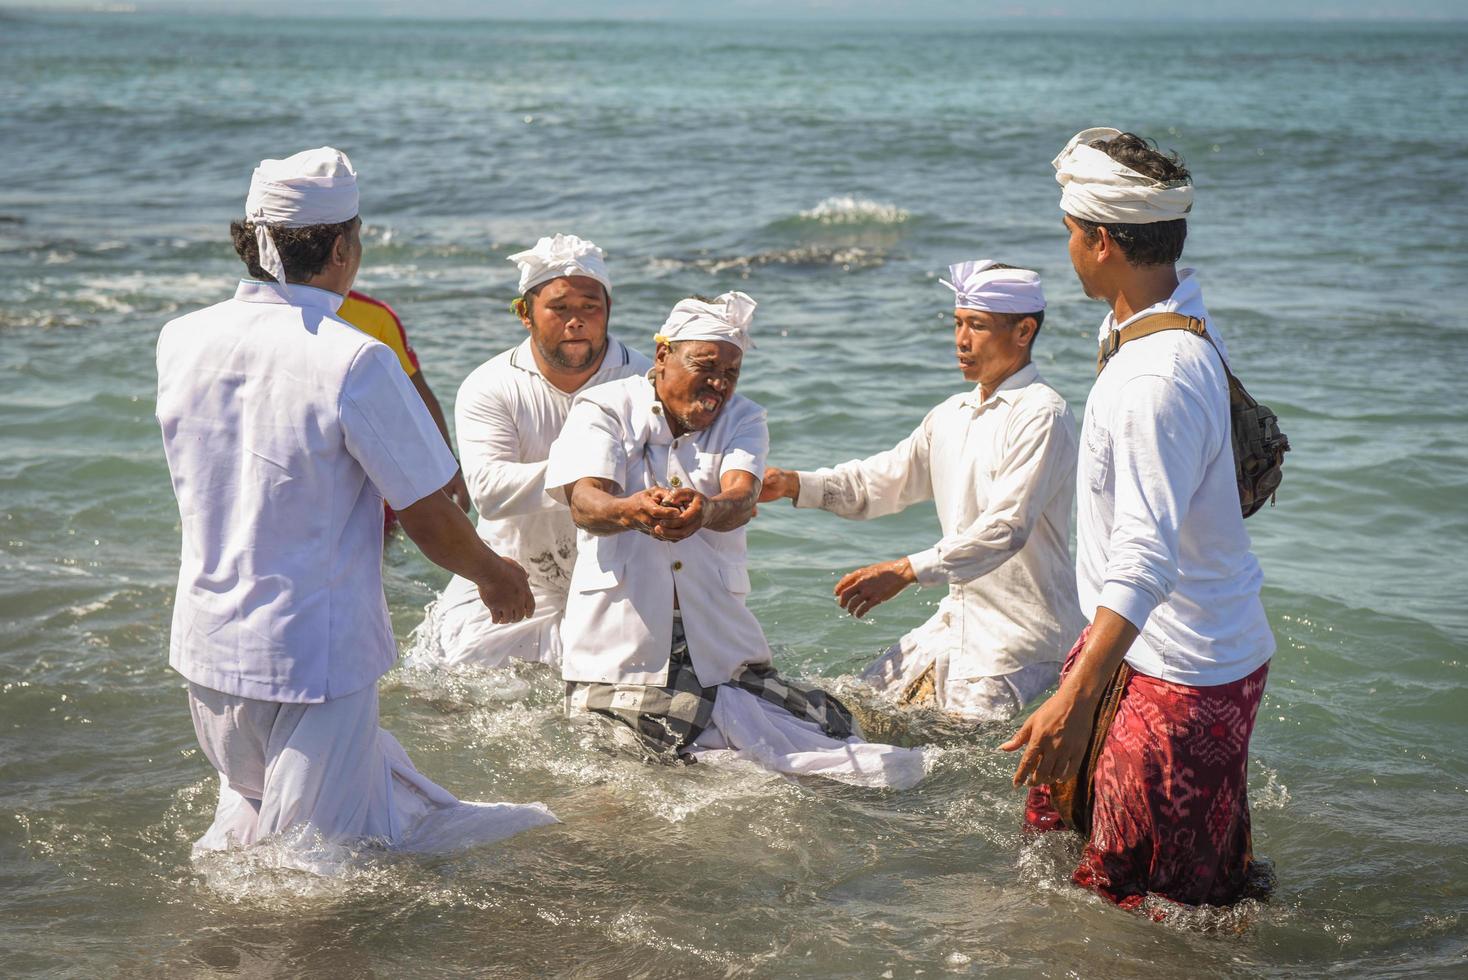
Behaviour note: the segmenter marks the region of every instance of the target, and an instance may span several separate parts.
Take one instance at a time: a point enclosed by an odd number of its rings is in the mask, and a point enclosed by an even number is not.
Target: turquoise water
[[[1468,149],[1468,29],[1461,26],[731,25],[260,22],[220,18],[0,16],[0,637],[0,936],[7,974],[631,975],[1456,976],[1468,969],[1468,626],[1466,222],[1460,163]],[[467,371],[518,339],[507,254],[561,229],[604,244],[618,285],[613,329],[643,345],[676,298],[738,286],[762,303],[741,390],[768,406],[778,465],[813,466],[888,447],[961,382],[949,352],[948,293],[934,281],[950,260],[988,255],[1042,271],[1052,302],[1036,358],[1080,414],[1101,307],[1084,300],[1068,269],[1049,160],[1072,132],[1099,123],[1138,129],[1187,157],[1200,191],[1187,253],[1250,389],[1278,410],[1295,446],[1279,505],[1250,521],[1279,647],[1253,747],[1256,850],[1276,863],[1272,900],[1157,924],[1113,910],[1067,884],[1073,844],[1022,842],[1001,727],[954,733],[921,716],[893,721],[891,736],[943,745],[927,783],[902,795],[720,771],[663,771],[605,755],[559,720],[554,682],[528,672],[509,696],[487,679],[391,674],[382,687],[385,720],[425,771],[467,798],[547,801],[566,823],[495,847],[431,861],[368,855],[341,881],[311,881],[271,867],[269,851],[194,868],[187,846],[208,825],[214,788],[165,653],[179,529],[152,411],[154,338],[166,318],[228,295],[239,268],[226,239],[257,159],[327,142],[349,151],[361,172],[368,250],[359,284],[399,309],[446,408]],[[838,683],[929,612],[934,595],[913,592],[855,623],[828,598],[840,573],[932,541],[930,508],[865,525],[770,506],[750,532],[756,610],[788,666]],[[403,647],[444,576],[400,539],[388,547],[388,598]]]

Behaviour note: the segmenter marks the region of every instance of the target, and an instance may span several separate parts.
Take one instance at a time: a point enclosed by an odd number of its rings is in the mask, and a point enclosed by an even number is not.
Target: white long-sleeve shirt
[[[1031,363],[1001,383],[987,400],[977,389],[953,396],[932,410],[907,439],[888,451],[813,472],[801,472],[797,507],[818,507],[847,518],[866,519],[895,513],[919,501],[934,499],[943,535],[932,547],[908,556],[920,585],[950,588],[934,617],[908,635],[926,652],[948,655],[949,678],[995,677],[1010,674],[1030,664],[1061,661],[1083,626],[1069,551],[1070,513],[1075,486],[1076,428],[1067,405]]]
[[[1123,344],[1098,377],[1086,404],[1079,471],[1077,575],[1082,607],[1089,618],[1103,605],[1142,630],[1126,659],[1139,672],[1171,682],[1199,686],[1221,685],[1247,676],[1270,658],[1276,646],[1259,596],[1263,576],[1243,525],[1232,454],[1227,380],[1219,356],[1204,339],[1174,329]],[[1211,338],[1225,357],[1228,350],[1205,308],[1194,270],[1181,270],[1179,285],[1170,298],[1138,313],[1119,327],[1152,313],[1175,312],[1204,320]],[[1117,325],[1109,314],[1101,326],[1100,339]]]
[[[455,402],[455,428],[463,472],[478,515],[477,533],[497,553],[523,564],[534,585],[564,593],[576,556],[576,531],[567,506],[547,495],[543,479],[550,448],[561,431],[577,392],[565,392],[549,382],[538,368],[528,339],[481,365],[462,383]],[[578,392],[612,381],[645,373],[652,366],[646,357],[611,337],[602,365]]]

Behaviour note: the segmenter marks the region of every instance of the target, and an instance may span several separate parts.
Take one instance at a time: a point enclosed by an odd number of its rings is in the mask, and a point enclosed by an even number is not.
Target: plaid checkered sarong
[[[673,757],[690,746],[711,723],[719,685],[708,687],[701,686],[691,661],[681,618],[675,616],[667,687],[567,681],[566,708],[568,714],[581,710],[606,717],[630,727],[641,744],[658,757]],[[783,677],[769,664],[746,665],[729,683],[817,725],[830,737],[843,739],[855,733],[855,724],[849,710],[835,697],[819,689],[796,684]]]

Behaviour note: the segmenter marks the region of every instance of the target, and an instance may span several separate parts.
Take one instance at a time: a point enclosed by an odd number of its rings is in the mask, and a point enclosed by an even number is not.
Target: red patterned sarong
[[[1267,662],[1247,677],[1229,684],[1192,688],[1137,673],[1129,683],[1098,760],[1095,777],[1092,833],[1072,880],[1127,908],[1135,908],[1151,893],[1184,904],[1232,905],[1245,895],[1252,858],[1250,818],[1246,789],[1248,748],[1268,671]],[[1063,827],[1049,801],[1049,788],[1041,786],[1030,791],[1025,822],[1036,831]],[[1064,665],[1067,671],[1084,643],[1084,632]]]

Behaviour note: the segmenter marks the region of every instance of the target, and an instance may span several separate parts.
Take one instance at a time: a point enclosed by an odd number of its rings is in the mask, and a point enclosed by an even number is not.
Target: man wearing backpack
[[[1248,747],[1275,643],[1260,598],[1262,575],[1244,528],[1231,432],[1229,379],[1223,337],[1204,307],[1199,280],[1191,269],[1178,270],[1194,191],[1182,161],[1137,136],[1109,128],[1079,132],[1054,161],[1072,262],[1086,294],[1111,306],[1101,328],[1101,371],[1086,403],[1078,469],[1077,572],[1081,606],[1091,622],[1070,653],[1060,687],[1002,748],[1025,749],[1013,781],[1032,785],[1026,820],[1036,830],[1072,825],[1089,835],[1074,881],[1129,909],[1153,895],[1192,905],[1234,903],[1247,893],[1252,855],[1246,784]]]

